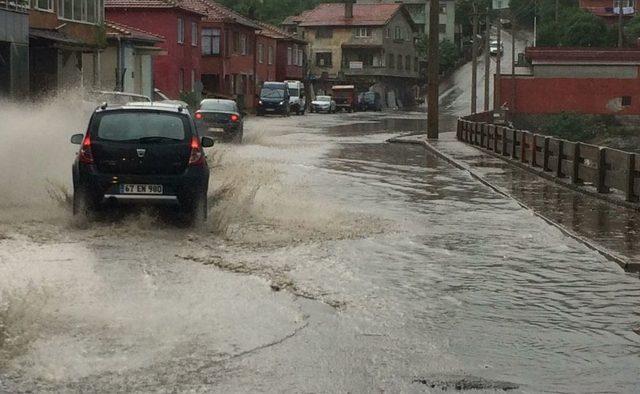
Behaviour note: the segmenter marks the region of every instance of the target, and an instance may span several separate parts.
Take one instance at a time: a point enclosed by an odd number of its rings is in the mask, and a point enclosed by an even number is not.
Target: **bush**
[[[573,113],[563,113],[550,116],[541,129],[546,134],[573,141],[578,141],[582,142],[587,141],[595,137],[599,134],[607,134],[608,130],[614,123],[613,117],[609,116],[603,116],[585,115]]]
[[[199,105],[199,101],[196,93],[192,91],[186,92],[181,90],[180,95],[180,100],[186,102],[188,105],[190,110],[195,110]]]

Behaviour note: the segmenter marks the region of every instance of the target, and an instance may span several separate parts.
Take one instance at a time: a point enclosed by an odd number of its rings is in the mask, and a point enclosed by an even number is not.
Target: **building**
[[[430,5],[428,0],[357,0],[357,3],[366,4],[393,3],[402,3],[411,16],[413,21],[416,26],[419,33],[428,34],[429,26],[428,27]],[[440,41],[448,40],[453,43],[455,39],[455,0],[439,0],[439,27]]]
[[[104,18],[103,0],[58,0],[33,0],[29,13],[29,83],[32,96],[68,89],[94,87],[99,79],[100,52],[106,42],[102,25]]]
[[[548,114],[564,112],[572,112],[593,114],[640,115],[640,49],[594,48],[544,48],[530,47],[525,50],[525,57],[530,65],[525,73],[520,73],[513,78],[509,75],[502,75],[500,85],[500,103],[493,104],[505,104],[513,113],[530,114]]]
[[[6,97],[15,98],[25,97],[28,93],[29,89],[29,7],[28,2],[13,1],[7,0],[0,0],[0,98]]]
[[[118,91],[140,94],[153,98],[153,69],[154,57],[165,54],[163,50],[155,45],[164,42],[164,37],[108,20],[105,22],[107,45],[101,56],[100,75],[100,89]]]
[[[416,27],[411,17],[403,5],[397,3],[353,4],[348,2],[320,4],[315,8],[302,14],[296,18],[298,36],[309,41],[309,60],[310,78],[314,83],[314,90],[318,92],[328,91],[332,85],[343,83],[355,84],[358,90],[374,90],[379,92],[387,105],[393,107],[410,102],[414,99],[419,67],[415,44]]]
[[[284,81],[287,80],[302,80],[306,79],[307,49],[307,42],[274,26],[261,22],[257,22],[261,29],[259,35],[272,38],[276,43],[275,57],[276,71],[275,78],[265,79],[270,80]]]
[[[194,92],[198,97],[201,77],[201,56],[200,27],[201,19],[207,15],[189,6],[186,2],[179,2],[171,0],[106,0],[105,9],[108,20],[165,38],[158,45],[164,53],[154,58],[154,74],[153,85],[172,99],[178,99],[183,94]]]
[[[202,22],[201,43],[201,59],[203,92],[205,96],[225,96],[236,99],[243,108],[253,108],[256,85],[256,66],[255,62],[256,38],[256,31],[260,29],[257,23],[226,7],[212,0],[185,0],[186,4],[204,14],[205,16]]]
[[[604,20],[608,24],[612,25],[618,23],[619,15],[618,9],[619,5],[617,0],[579,0],[579,4],[580,8],[597,16]],[[622,0],[622,4],[623,16],[625,20],[630,19],[635,15],[634,0]]]

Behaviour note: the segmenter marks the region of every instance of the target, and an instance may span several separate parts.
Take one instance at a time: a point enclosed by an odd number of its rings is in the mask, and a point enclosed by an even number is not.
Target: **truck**
[[[290,109],[299,115],[304,115],[306,108],[306,101],[304,85],[301,81],[289,80],[283,81],[288,85],[290,97]]]
[[[335,85],[332,87],[333,97],[335,101],[337,109],[341,109],[349,112],[353,112],[356,110],[357,102],[357,95],[356,90],[354,85]]]

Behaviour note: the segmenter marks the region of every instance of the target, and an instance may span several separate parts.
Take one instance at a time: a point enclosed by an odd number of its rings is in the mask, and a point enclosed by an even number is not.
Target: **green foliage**
[[[540,24],[538,30],[538,38],[537,42],[539,46],[556,46],[579,47],[602,47],[615,46],[617,42],[615,30],[608,27],[602,19],[588,12],[575,8],[569,8],[561,12],[557,23],[552,19]]]
[[[417,53],[420,58],[426,58],[428,54],[428,37],[425,33],[420,33],[416,41],[416,49]]]
[[[635,17],[624,26],[625,34],[627,38],[627,42],[631,43],[635,43],[638,38],[640,38],[640,15],[636,15]]]
[[[248,17],[273,24],[278,25],[288,16],[293,15],[297,15],[303,11],[313,8],[321,3],[334,2],[342,2],[337,0],[220,0],[220,3]]]
[[[181,91],[180,94],[180,101],[185,101],[188,105],[190,110],[194,110],[198,108],[199,102],[198,97],[196,93],[192,91],[187,92],[185,91]]]
[[[607,133],[610,128],[615,125],[614,117],[603,115],[586,115],[566,112],[550,116],[541,128],[544,133],[572,141],[578,141],[583,142],[591,140],[599,134]]]
[[[439,49],[439,64],[440,72],[445,74],[451,71],[456,67],[457,63],[460,58],[460,53],[457,47],[451,41],[445,40],[440,42]]]

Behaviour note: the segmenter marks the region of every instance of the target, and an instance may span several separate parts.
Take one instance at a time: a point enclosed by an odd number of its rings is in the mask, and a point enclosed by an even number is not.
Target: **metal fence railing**
[[[29,0],[0,0],[0,9],[2,9],[21,12],[28,12],[29,8]]]

